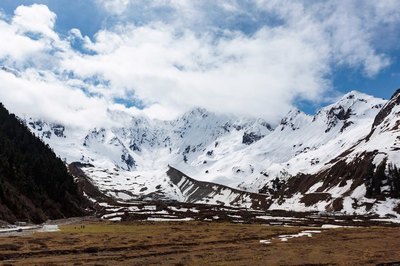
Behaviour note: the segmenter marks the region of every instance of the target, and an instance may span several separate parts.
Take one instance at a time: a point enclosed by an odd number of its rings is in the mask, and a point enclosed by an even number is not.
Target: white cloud
[[[233,33],[219,40],[206,36],[199,36],[190,31],[177,33],[173,28],[157,25],[141,27],[126,27],[118,30],[120,32],[103,31],[98,34],[96,40],[87,46],[99,53],[91,56],[76,54],[62,62],[61,68],[72,71],[82,79],[100,75],[111,82],[112,94],[122,95],[126,91],[133,90],[136,96],[148,104],[156,103],[164,108],[186,110],[194,106],[201,106],[217,112],[230,112],[255,116],[262,116],[274,121],[287,111],[295,97],[317,100],[322,90],[326,89],[326,81],[323,77],[328,72],[326,51],[323,43],[310,44],[307,39],[315,39],[313,30],[307,28],[290,32],[291,29],[278,29],[264,28],[251,37],[238,33]]]
[[[27,32],[32,33],[41,34],[45,36],[53,39],[57,39],[57,35],[54,31],[54,26],[56,19],[56,14],[50,11],[47,6],[43,5],[36,4],[29,6],[21,6],[17,7],[14,13],[14,16],[12,20],[12,24],[16,26],[18,30],[25,34]]]
[[[257,0],[258,6],[280,17],[291,27],[296,27],[300,24],[304,24],[313,25],[320,29],[321,36],[329,46],[333,64],[345,65],[354,68],[362,68],[365,75],[372,77],[390,64],[389,58],[382,53],[379,53],[374,47],[374,41],[380,32],[385,31],[386,23],[391,22],[399,26],[400,18],[400,5],[398,1],[385,0],[381,1],[361,1],[357,0],[349,1],[344,1],[336,0],[327,2],[325,1],[317,1],[311,5],[309,1],[277,1]]]
[[[11,26],[4,21],[0,20],[0,32],[1,36],[0,49],[0,57],[4,60],[9,59],[10,64],[26,59],[26,57],[34,55],[43,50],[45,46],[43,43],[33,40],[26,36],[18,34],[16,28]]]
[[[0,20],[0,32],[2,40],[0,43],[0,59],[5,65],[17,68],[22,68],[33,65],[37,68],[47,68],[52,67],[57,61],[53,50],[66,51],[70,48],[69,42],[60,39],[58,35],[54,30],[54,26],[56,18],[55,14],[49,10],[47,6],[35,4],[31,6],[20,6],[15,10],[14,15],[10,21],[5,17]]]
[[[360,70],[367,76],[374,76],[390,64],[390,58],[376,48],[376,36],[384,24],[398,30],[400,17],[396,1],[366,1],[361,5],[359,1],[317,1],[311,5],[308,1],[267,1],[261,0],[245,1],[259,8],[263,15],[272,17],[275,21],[271,24],[260,22],[251,33],[239,31],[234,27],[218,28],[212,20],[206,20],[214,10],[213,20],[228,13],[231,18],[245,15],[247,19],[256,20],[258,16],[245,9],[243,1],[134,0],[97,0],[100,4],[121,19],[120,23],[99,31],[92,40],[77,29],[71,29],[70,36],[63,38],[54,30],[56,15],[42,5],[22,6],[17,8],[13,18],[9,21],[0,17],[0,34],[7,42],[0,42],[0,60],[5,64],[16,68],[22,73],[20,78],[0,70],[0,80],[4,81],[0,94],[0,100],[5,102],[14,112],[35,114],[78,124],[108,123],[107,108],[123,109],[130,114],[146,114],[152,117],[167,119],[196,106],[204,107],[213,111],[263,117],[274,123],[291,108],[297,99],[320,102],[331,88],[330,73],[337,66]],[[143,22],[140,27],[126,19],[131,9],[142,5],[149,12],[170,6],[172,20],[155,19]],[[142,101],[146,107],[142,111],[134,108],[127,109],[113,103],[115,97]],[[74,50],[69,43],[78,39],[89,53]]]
[[[67,125],[76,126],[92,127],[105,124],[110,123],[107,114],[107,108],[108,104],[103,100],[95,98],[89,98],[84,96],[83,92],[74,88],[67,86],[59,81],[55,77],[49,76],[45,77],[37,75],[36,71],[26,71],[20,78],[10,73],[0,71],[0,79],[2,82],[2,87],[0,91],[0,98],[6,107],[20,115],[25,115],[29,117],[37,117],[45,119],[49,121],[56,121]]]
[[[390,59],[383,53],[376,51],[374,40],[380,41],[381,33],[390,25],[394,23],[398,26],[400,19],[400,4],[397,0],[367,1],[359,0],[343,1],[339,0],[325,1],[308,1],[300,0],[294,1],[260,0],[247,1],[231,0],[206,1],[188,0],[126,0],[126,5],[117,5],[119,0],[109,1],[98,0],[103,7],[112,3],[122,8],[119,13],[122,20],[129,20],[129,13],[139,9],[151,20],[160,21],[166,20],[178,27],[189,27],[194,30],[208,30],[213,27],[215,23],[222,23],[227,28],[226,21],[230,21],[233,25],[245,15],[247,19],[246,23],[250,23],[254,26],[264,26],[257,23],[257,17],[274,19],[279,18],[284,25],[293,29],[305,24],[319,28],[321,35],[331,47],[333,63],[354,68],[361,68],[366,76],[372,77],[390,64]],[[157,13],[160,7],[171,8],[174,12]],[[255,6],[260,11],[255,11]],[[147,22],[146,18],[141,19]]]
[[[111,13],[118,14],[120,14],[124,12],[127,8],[129,4],[130,0],[97,0],[100,5],[106,10]]]

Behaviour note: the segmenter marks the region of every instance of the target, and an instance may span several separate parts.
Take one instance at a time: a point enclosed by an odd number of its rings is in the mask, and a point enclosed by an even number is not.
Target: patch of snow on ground
[[[257,219],[270,220],[307,220],[304,218],[288,217],[284,217],[268,216],[256,216]]]
[[[159,222],[164,221],[191,221],[194,219],[192,218],[188,218],[190,217],[184,218],[175,219],[167,218],[162,218],[150,217],[146,219],[148,220],[146,221],[161,221]]]
[[[388,214],[395,216],[400,219],[400,217],[398,213],[393,210],[395,208],[400,205],[400,200],[398,199],[387,199],[384,201],[380,201],[375,204],[372,209],[373,212],[378,214],[380,217],[384,217]]]
[[[40,226],[20,226],[16,227],[4,228],[0,229],[0,233],[4,233],[17,232],[26,230],[30,230],[40,228]]]
[[[346,185],[341,187],[338,185],[335,187],[324,192],[329,192],[332,196],[333,197],[339,197],[343,195],[343,194],[349,190],[353,182],[353,180],[347,180],[346,183]]]
[[[312,237],[312,234],[321,233],[321,231],[317,230],[304,230],[306,231],[301,231],[301,232],[297,234],[287,235],[281,235],[277,237],[280,239],[280,240],[285,242],[289,240],[288,239],[296,238],[305,236],[310,237]]]
[[[338,228],[349,227],[347,226],[335,225],[329,224],[325,224],[320,227],[323,229],[333,229]]]
[[[321,181],[316,183],[312,186],[311,186],[307,193],[312,193],[316,192],[316,189],[317,191],[319,187],[320,188],[323,184],[323,182]]]
[[[281,242],[286,242],[290,239],[295,238],[307,236],[305,237],[312,237],[313,234],[321,233],[321,231],[319,230],[305,230],[296,234],[286,235],[279,235],[278,238]],[[266,240],[260,240],[260,243],[263,244],[271,244],[274,238]]]
[[[107,220],[112,221],[119,221],[117,222],[121,221],[122,218],[120,217],[114,217]]]
[[[44,232],[53,232],[60,231],[60,230],[58,226],[59,225],[43,225],[42,229],[39,231]]]

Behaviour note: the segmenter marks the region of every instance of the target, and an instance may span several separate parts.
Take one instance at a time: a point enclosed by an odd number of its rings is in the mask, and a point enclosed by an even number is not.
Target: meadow
[[[319,228],[272,226],[257,224],[239,224],[223,222],[194,222],[141,222],[123,223],[101,222],[87,222],[60,226],[59,232],[36,232],[27,235],[0,237],[0,259],[4,265],[304,265],[373,265],[400,261],[400,227],[373,227],[333,228],[327,229]],[[308,235],[301,232],[313,232]]]

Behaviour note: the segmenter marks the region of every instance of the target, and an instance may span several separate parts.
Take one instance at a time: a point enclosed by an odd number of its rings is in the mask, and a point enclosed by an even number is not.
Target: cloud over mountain
[[[4,70],[0,72],[3,83],[0,93],[0,99],[13,111],[18,113],[27,112],[53,119],[69,121],[75,116],[74,123],[107,123],[107,108],[124,110],[132,114],[143,114],[164,119],[170,118],[195,106],[204,107],[213,111],[263,117],[272,122],[276,121],[299,100],[321,102],[333,88],[331,78],[333,70],[339,67],[358,71],[367,77],[372,77],[390,65],[391,59],[382,45],[377,41],[385,26],[385,31],[392,32],[399,28],[400,14],[396,1],[331,1],[328,5],[318,1],[312,3],[305,1],[200,1],[168,0],[146,1],[132,0],[104,1],[98,0],[97,5],[109,12],[110,18],[94,36],[86,36],[78,29],[71,29],[67,35],[57,32],[57,15],[46,6],[38,4],[17,7],[13,15],[0,15],[0,33],[4,41],[0,42],[0,63],[19,75]],[[123,99],[124,105],[115,99]],[[389,49],[399,49],[393,45]]]

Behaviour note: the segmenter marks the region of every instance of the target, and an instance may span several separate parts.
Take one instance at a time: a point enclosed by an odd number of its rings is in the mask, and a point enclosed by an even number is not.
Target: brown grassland
[[[209,222],[143,222],[127,223],[89,222],[84,224],[66,225],[60,227],[61,231],[48,233],[34,233],[29,235],[0,237],[0,257],[3,265],[192,265],[300,265],[304,264],[353,265],[372,265],[400,261],[400,227],[390,227],[348,228],[328,229],[309,237],[294,238],[284,243],[276,237],[285,234],[294,234],[309,228],[269,226],[258,224],[242,224]],[[271,244],[260,244],[260,240],[273,239]]]

